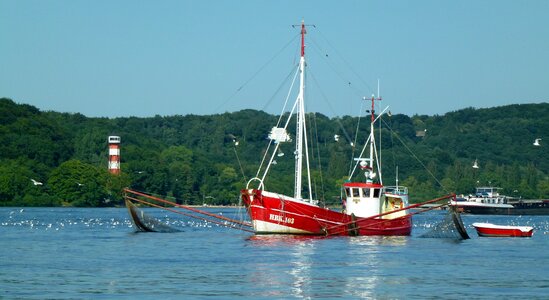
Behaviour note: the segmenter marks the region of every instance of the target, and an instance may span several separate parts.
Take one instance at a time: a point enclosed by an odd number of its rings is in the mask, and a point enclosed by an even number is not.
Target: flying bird
[[[43,183],[35,180],[31,178],[30,180],[32,181],[35,186],[38,185],[43,185]]]

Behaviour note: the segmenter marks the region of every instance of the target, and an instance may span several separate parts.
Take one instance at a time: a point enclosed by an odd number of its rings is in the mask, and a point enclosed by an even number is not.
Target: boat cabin
[[[345,205],[345,212],[348,214],[353,214],[358,217],[367,217],[376,215],[380,213],[380,196],[383,186],[375,183],[368,183],[350,182],[344,184],[346,198]]]
[[[476,189],[476,196],[479,197],[495,197],[499,196],[499,194],[498,190],[502,189],[501,188],[493,187],[479,187],[477,188]]]
[[[467,201],[474,202],[492,204],[507,204],[508,200],[506,196],[499,194],[498,190],[501,190],[501,188],[493,187],[476,187],[476,192],[474,197],[469,197]]]

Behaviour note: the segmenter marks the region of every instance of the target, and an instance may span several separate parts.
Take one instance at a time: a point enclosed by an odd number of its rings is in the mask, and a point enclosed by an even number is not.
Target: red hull
[[[524,226],[500,226],[492,224],[484,223],[475,223],[473,224],[479,236],[488,237],[531,237],[533,234],[533,228]]]
[[[366,218],[356,217],[284,196],[253,189],[254,190],[241,190],[241,196],[254,226],[255,232],[261,234],[299,234],[322,235],[339,235],[343,236],[356,235],[409,236],[412,228],[411,216],[407,215],[403,217],[388,219],[382,217],[376,218]]]

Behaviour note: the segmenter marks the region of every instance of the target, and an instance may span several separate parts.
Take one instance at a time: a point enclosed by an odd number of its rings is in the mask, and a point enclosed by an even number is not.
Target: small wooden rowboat
[[[497,225],[489,223],[473,223],[472,225],[474,226],[479,236],[484,237],[531,237],[533,234],[533,227],[527,226],[513,226]]]

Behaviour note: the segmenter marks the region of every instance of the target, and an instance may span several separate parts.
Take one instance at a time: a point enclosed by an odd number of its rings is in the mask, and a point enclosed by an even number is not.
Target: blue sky
[[[0,96],[48,110],[63,112],[78,112],[91,117],[144,116],[162,115],[213,114],[250,108],[279,114],[286,91],[276,93],[296,62],[298,50],[298,30],[291,27],[302,20],[317,27],[308,29],[307,42],[308,78],[307,109],[331,116],[359,114],[362,96],[370,96],[376,89],[378,78],[381,83],[382,106],[389,105],[394,113],[434,115],[467,107],[489,107],[517,103],[549,102],[549,1],[250,1],[12,1],[0,0]]]

